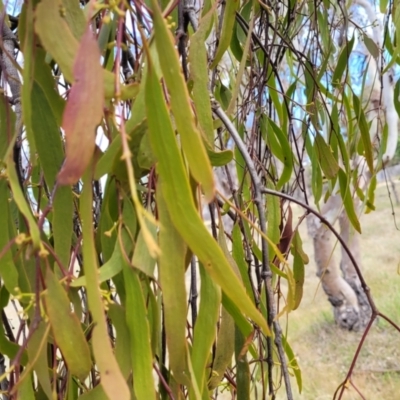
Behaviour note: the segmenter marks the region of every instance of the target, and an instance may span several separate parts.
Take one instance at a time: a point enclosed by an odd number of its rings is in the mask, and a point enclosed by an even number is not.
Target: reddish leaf
[[[74,83],[69,94],[68,99],[63,116],[62,126],[65,131],[66,141],[66,158],[63,166],[58,176],[58,182],[63,185],[68,185],[76,183],[83,174],[92,159],[95,147],[95,130],[101,119],[103,111],[104,88],[103,81],[103,72],[100,62],[100,52],[96,41],[89,26],[86,31],[81,40],[79,48],[74,65]]]

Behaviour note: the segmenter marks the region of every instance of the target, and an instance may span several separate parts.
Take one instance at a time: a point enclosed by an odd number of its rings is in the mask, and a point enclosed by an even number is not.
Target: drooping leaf
[[[86,378],[91,368],[91,364],[90,351],[78,319],[76,315],[71,312],[70,302],[64,289],[52,271],[49,268],[46,273],[46,284],[47,288],[46,301],[46,309],[47,313],[55,340],[61,351],[71,373],[83,381]]]
[[[374,40],[364,33],[363,35],[364,41],[364,43],[368,50],[371,55],[376,59],[379,57],[380,52],[378,47]]]
[[[174,42],[171,34],[162,15],[156,0],[152,0],[153,17],[156,45],[163,75],[170,94],[170,100],[172,111],[174,115],[177,128],[180,135],[183,150],[188,160],[190,170],[192,175],[197,182],[201,183],[206,199],[209,203],[214,197],[215,192],[214,181],[211,165],[206,153],[205,147],[200,132],[195,123],[194,115],[191,106],[188,92],[181,69],[178,55],[175,49]]]
[[[238,398],[245,400],[250,400],[250,369],[246,353],[243,354],[243,347],[245,343],[246,336],[236,327],[235,332],[235,357],[237,368],[237,372],[236,381],[237,387],[236,389]]]
[[[221,250],[204,226],[195,207],[188,180],[169,117],[158,80],[150,65],[146,82],[146,105],[148,117],[150,140],[154,153],[158,161],[158,171],[162,179],[161,187],[171,219],[179,233],[194,253],[198,256],[204,267],[215,281],[232,300],[244,314],[253,319],[266,333],[270,332],[264,319],[248,297],[243,286],[231,269]]]
[[[131,263],[133,266],[143,272],[150,277],[154,277],[155,259],[151,257],[147,249],[147,246],[142,234],[142,231],[139,231]],[[156,232],[157,230],[155,225],[149,225],[148,227],[151,234],[154,240],[156,239]]]
[[[350,179],[348,175],[340,168],[338,173],[339,181],[340,192],[346,212],[348,218],[353,226],[357,231],[357,232],[361,233],[361,228],[359,220],[357,216],[349,183]]]
[[[61,2],[67,0],[43,0],[37,6],[35,12],[35,31],[39,37],[42,45],[51,55],[60,67],[64,75],[66,80],[72,83],[75,79],[73,69],[76,56],[80,47],[79,42],[75,37],[62,13],[63,6]],[[101,82],[103,81],[104,93],[107,98],[112,98],[115,94],[115,75],[109,71],[103,70]],[[130,98],[130,86],[121,84],[121,91],[120,95],[121,99],[125,99]],[[100,57],[96,60],[100,63]],[[73,32],[76,34],[77,30]]]
[[[216,342],[216,351],[212,368],[211,380],[207,383],[210,390],[215,389],[224,377],[224,373],[226,369],[232,361],[234,352],[235,336],[235,326],[233,318],[223,307],[221,311],[220,325]]]
[[[235,15],[240,5],[240,0],[231,0],[226,3],[223,18],[222,26],[217,51],[212,64],[211,69],[215,68],[218,64],[225,52],[228,48],[232,37],[235,20]]]
[[[87,281],[86,287],[88,302],[93,320],[92,344],[94,357],[101,377],[101,385],[110,400],[130,400],[131,396],[127,385],[116,360],[109,340],[108,329],[105,318],[104,309],[100,291],[98,273],[98,260],[94,241],[92,208],[93,202],[91,179],[91,173],[88,171],[85,175],[83,181],[83,190],[80,200],[80,213],[85,217],[82,219],[83,247],[84,270]]]
[[[163,297],[166,338],[171,368],[173,372],[175,380],[180,383],[188,385],[190,378],[188,371],[187,360],[186,323],[187,314],[186,305],[185,270],[185,260],[187,247],[174,226],[171,220],[166,207],[165,202],[160,192],[157,192],[157,203],[160,221],[160,229],[159,238],[161,253],[159,261],[159,274]]]
[[[115,243],[114,250],[111,257],[99,268],[98,272],[99,278],[99,282],[102,283],[113,278],[115,276],[122,271],[122,266],[125,259],[123,253],[129,254],[132,248],[132,244],[131,240],[129,236],[126,232],[122,232],[120,237]],[[87,279],[85,275],[83,275],[71,282],[70,286],[74,287],[87,286]]]
[[[130,335],[131,347],[130,352],[131,356],[132,366],[135,376],[133,387],[137,399],[156,399],[152,373],[152,356],[150,339],[150,330],[145,300],[140,281],[138,272],[125,262],[123,266],[123,274],[125,283],[126,295],[126,321]]]
[[[102,69],[99,62],[100,58],[100,53],[95,39],[89,27],[81,41],[75,61],[73,73],[75,82],[72,86],[64,113],[62,125],[65,131],[66,141],[66,160],[58,176],[58,182],[62,185],[70,185],[76,183],[88,166],[94,153],[95,143],[95,132],[96,128],[99,123],[103,113],[103,99],[104,95],[102,81]]]
[[[10,195],[6,179],[0,177],[0,209],[2,213],[3,227],[0,231],[0,252],[3,252],[9,244],[11,239],[9,235],[8,227],[9,211],[10,213],[8,200]],[[2,280],[9,293],[13,293],[18,286],[18,273],[14,263],[12,251],[10,245],[10,249],[4,253],[0,259],[0,272]]]
[[[125,315],[125,311],[123,307],[117,304],[109,304],[108,314],[115,328],[116,332],[116,336],[115,355],[123,376],[124,376],[126,380],[131,372],[132,367],[131,358],[129,352],[126,350],[130,348],[130,336],[128,327],[126,322]]]
[[[206,382],[206,378],[210,373],[206,367],[216,335],[216,326],[219,314],[221,299],[221,293],[220,289],[206,272],[200,263],[200,277],[201,281],[200,298],[200,305],[199,312],[194,329],[194,338],[191,357],[193,366],[194,375],[198,386],[202,391]]]
[[[332,179],[336,177],[337,173],[338,173],[339,167],[337,160],[333,156],[331,147],[327,144],[321,135],[317,131],[315,138],[314,149],[318,157],[319,162],[322,170],[325,175],[328,179]]]
[[[13,198],[19,209],[21,213],[25,218],[29,227],[30,238],[31,238],[34,250],[39,250],[44,254],[48,253],[44,249],[43,245],[40,238],[40,232],[35,219],[32,214],[31,208],[26,201],[24,194],[21,188],[17,173],[16,168],[11,152],[9,152],[7,163],[7,168],[9,183],[13,194]]]
[[[302,243],[300,235],[297,230],[294,235],[292,244],[293,266],[293,276],[295,283],[294,299],[294,303],[293,310],[296,310],[300,304],[303,294],[303,290],[305,275],[305,270],[304,265],[308,263],[308,257],[304,252],[302,248]]]
[[[286,353],[288,360],[288,365],[291,367],[296,380],[297,385],[300,393],[302,392],[302,376],[300,368],[294,353],[292,349],[286,339],[285,335],[282,335],[282,341],[285,353]]]
[[[353,101],[354,109],[356,116],[361,136],[361,141],[363,145],[364,155],[368,165],[370,173],[372,174],[374,170],[373,151],[370,135],[369,127],[360,101],[357,95],[353,93]]]
[[[348,61],[353,48],[355,38],[354,34],[352,38],[350,41],[347,41],[339,56],[332,78],[332,83],[335,87],[339,87],[342,84],[343,80],[343,75],[347,66],[348,66]]]
[[[62,164],[64,157],[60,130],[57,123],[56,118],[50,105],[49,100],[39,84],[34,82],[32,86],[31,95],[31,122],[26,128],[32,130],[31,134],[34,139],[40,162],[48,188],[52,191],[56,182],[57,174]],[[53,212],[52,225],[55,244],[55,250],[61,263],[66,267],[69,263],[73,223],[73,213],[72,192],[69,187],[60,187],[55,193],[53,200]]]
[[[208,87],[208,71],[207,54],[205,44],[206,36],[209,32],[209,28],[214,16],[214,7],[207,14],[203,16],[199,23],[199,27],[195,34],[191,37],[190,44],[190,49],[188,58],[191,66],[190,71],[190,77],[193,82],[193,99],[196,106],[196,111],[199,124],[205,136],[210,144],[212,144],[214,139],[214,132],[211,109],[211,105]]]

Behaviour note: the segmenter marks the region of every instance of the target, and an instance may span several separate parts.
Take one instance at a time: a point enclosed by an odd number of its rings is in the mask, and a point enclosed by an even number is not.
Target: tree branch
[[[288,400],[293,399],[290,380],[287,363],[282,343],[282,331],[279,322],[275,318],[276,314],[274,298],[272,286],[272,273],[269,265],[268,248],[267,241],[262,236],[262,269],[261,276],[264,281],[267,295],[268,325],[273,327],[275,335],[275,344],[277,348],[281,364],[281,368],[285,383],[287,396]],[[261,190],[262,185],[253,161],[248,151],[246,146],[232,122],[219,105],[217,101],[213,100],[212,105],[214,112],[223,123],[233,139],[243,158],[249,171],[253,186],[254,194],[254,202],[257,208],[261,232],[267,234],[265,212],[266,212],[265,199]],[[273,366],[272,354],[271,353],[272,349],[268,348],[268,364],[269,374],[272,374]],[[270,394],[273,394],[273,388],[269,387]]]

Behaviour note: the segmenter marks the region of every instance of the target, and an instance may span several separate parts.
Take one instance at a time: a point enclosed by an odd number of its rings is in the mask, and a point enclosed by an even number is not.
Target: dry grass
[[[303,391],[301,395],[297,392],[295,381],[293,383],[296,399],[310,399],[315,400],[332,399],[335,390],[345,377],[362,333],[347,332],[339,329],[334,325],[331,309],[315,274],[316,269],[313,257],[312,242],[307,236],[305,224],[302,228],[305,248],[310,256],[310,262],[307,267],[306,274],[305,293],[300,308],[290,315],[289,328],[289,341],[298,358],[303,376]],[[364,275],[379,309],[400,325],[400,232],[395,228],[387,188],[384,184],[377,189],[376,198],[376,211],[362,217],[361,221],[363,232],[362,238],[363,266]],[[353,382],[366,399],[374,399],[391,400],[400,399],[400,333],[396,331],[383,320],[379,320],[372,328],[362,350],[356,366]],[[343,399],[362,399],[353,387],[349,387]],[[400,206],[395,205],[394,210],[400,227]],[[397,185],[397,190],[400,194],[400,181]],[[335,258],[339,262],[339,253]]]

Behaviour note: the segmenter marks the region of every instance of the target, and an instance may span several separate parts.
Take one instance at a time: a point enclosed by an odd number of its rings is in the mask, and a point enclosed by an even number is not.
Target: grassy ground
[[[293,383],[296,399],[307,399],[317,400],[332,399],[335,390],[345,377],[362,333],[347,332],[337,328],[334,324],[331,307],[326,298],[315,274],[316,269],[313,257],[312,244],[306,233],[305,223],[302,228],[305,247],[310,257],[310,262],[307,267],[304,295],[301,306],[290,315],[289,330],[289,341],[298,359],[303,374],[303,392],[299,395],[293,379]],[[362,237],[363,265],[364,275],[379,309],[400,325],[400,231],[396,229],[393,218],[386,185],[380,185],[376,193],[376,211],[362,217],[361,221],[363,233]],[[353,379],[354,384],[366,399],[395,400],[400,399],[400,333],[396,331],[383,320],[379,320],[371,330],[358,360]],[[351,386],[346,392],[344,399],[362,399]],[[394,211],[400,228],[400,206],[394,205]],[[400,181],[396,189],[400,194]],[[339,253],[335,258],[339,262]]]

